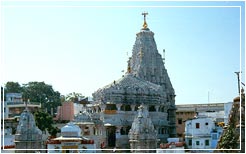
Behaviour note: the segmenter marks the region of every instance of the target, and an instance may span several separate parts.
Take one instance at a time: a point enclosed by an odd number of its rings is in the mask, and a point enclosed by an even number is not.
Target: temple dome
[[[84,110],[82,111],[80,111],[80,114],[79,112],[76,116],[75,114],[74,121],[79,122],[91,122],[92,121],[92,117],[90,113],[88,111]]]
[[[69,123],[63,127],[61,128],[61,132],[76,132],[80,131],[80,128],[76,125],[70,122],[71,123]]]
[[[93,92],[93,96],[96,100],[100,100],[105,103],[106,102],[110,102],[115,103],[122,102],[122,98],[123,99],[121,96],[123,95],[127,97],[128,95],[151,96],[158,100],[159,101],[161,94],[162,96],[161,90],[161,86],[158,85],[142,79],[137,77],[130,73],[128,73],[118,80],[113,82],[110,84],[98,90],[94,93]]]

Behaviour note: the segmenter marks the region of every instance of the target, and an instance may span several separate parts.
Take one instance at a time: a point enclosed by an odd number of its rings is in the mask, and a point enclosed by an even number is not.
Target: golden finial
[[[146,20],[146,15],[148,15],[148,13],[147,12],[143,12],[142,15],[144,16],[144,20],[143,29],[146,29],[148,26]]]

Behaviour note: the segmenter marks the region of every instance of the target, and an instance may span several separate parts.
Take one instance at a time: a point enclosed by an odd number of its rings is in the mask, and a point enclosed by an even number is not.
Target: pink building
[[[63,102],[61,107],[60,105],[58,108],[57,115],[55,119],[56,120],[67,120],[72,121],[74,118],[74,103],[72,102]]]

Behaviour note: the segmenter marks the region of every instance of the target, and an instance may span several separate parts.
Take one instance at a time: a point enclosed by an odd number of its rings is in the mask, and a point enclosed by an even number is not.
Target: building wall
[[[194,118],[195,114],[196,115],[195,111],[181,111],[177,110],[176,113],[176,124],[177,128],[176,129],[177,133],[177,137],[181,137],[184,138],[185,125],[185,121],[189,119]]]
[[[55,119],[58,120],[67,120],[72,121],[74,118],[74,103],[72,102],[64,102],[61,104],[63,105],[58,107],[58,111],[57,115]]]
[[[212,142],[211,141],[211,132],[215,129],[215,125],[211,118],[195,118],[197,119],[188,120],[186,121],[185,126],[185,141],[189,149],[211,149]]]
[[[9,118],[13,117],[18,116],[23,112],[27,105],[29,111],[34,112],[40,108],[41,108],[41,104],[38,102],[24,102],[22,98],[22,94],[20,93],[7,93],[6,96],[6,101],[4,101],[4,118]]]
[[[80,113],[80,110],[81,112],[83,108],[83,104],[74,103],[74,115],[78,115],[76,114]]]
[[[227,102],[229,103],[225,103],[224,108],[224,114],[225,112],[224,117],[224,121],[225,125],[228,124],[228,119],[232,106],[233,102]]]
[[[185,124],[186,125],[185,132],[187,134],[192,134],[192,136],[206,135],[210,135],[211,130],[215,128],[214,122],[209,118],[196,118],[198,119],[187,120]]]
[[[232,104],[232,102],[227,102],[229,103],[220,103],[202,104],[192,104],[176,105],[177,109],[176,112],[176,117],[177,135],[179,137],[181,137],[181,134],[183,134],[185,130],[185,126],[184,122],[180,123],[180,120],[184,121],[194,117],[196,115],[196,111],[197,112],[199,116],[205,116],[209,117],[213,120],[217,122],[222,122],[224,121],[226,125]]]

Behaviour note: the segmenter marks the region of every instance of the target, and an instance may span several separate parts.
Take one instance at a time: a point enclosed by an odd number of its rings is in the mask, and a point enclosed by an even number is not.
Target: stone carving
[[[124,76],[118,80],[116,80],[102,88],[98,89],[97,91],[92,94],[95,104],[100,104],[101,108],[115,104],[114,112],[107,111],[106,114],[102,109],[104,119],[104,123],[108,123],[113,124],[117,127],[125,127],[130,126],[126,123],[121,122],[127,120],[130,122],[134,122],[132,120],[136,113],[136,107],[142,104],[146,106],[146,110],[150,111],[150,117],[156,129],[166,129],[170,130],[164,134],[157,134],[159,140],[165,142],[168,137],[176,137],[175,114],[175,93],[163,62],[162,56],[158,52],[156,44],[154,38],[154,33],[147,27],[147,23],[145,18],[145,27],[142,28],[139,33],[136,34],[136,38],[135,43],[132,50],[132,57],[130,57],[128,62],[127,69],[128,70]],[[120,107],[124,105],[127,106],[128,104],[132,110],[120,110],[128,107]],[[122,120],[119,120],[112,122],[113,117]],[[153,119],[162,119],[162,123],[156,120]],[[119,138],[122,142],[127,138]],[[127,147],[127,143],[121,147]],[[148,14],[142,14],[145,16]]]

